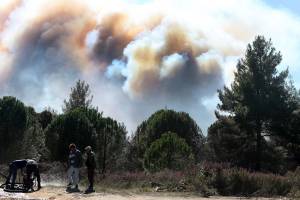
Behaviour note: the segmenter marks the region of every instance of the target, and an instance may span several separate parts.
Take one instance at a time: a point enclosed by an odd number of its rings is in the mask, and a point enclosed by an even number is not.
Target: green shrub
[[[299,167],[294,171],[296,172],[290,172],[286,174],[288,175],[286,175],[290,181],[292,185],[292,187],[289,194],[287,195],[293,198],[300,198],[300,167]]]
[[[189,183],[193,185],[195,191],[206,191],[210,194],[217,194],[227,196],[256,196],[267,197],[282,196],[299,197],[300,185],[300,168],[294,172],[290,172],[285,176],[268,173],[263,173],[251,172],[245,169],[239,168],[233,168],[229,165],[225,163],[209,163],[207,162],[200,165],[192,167],[184,174]]]
[[[148,119],[144,121],[138,126],[136,131],[133,136],[131,143],[132,147],[131,152],[132,155],[135,155],[135,162],[139,163],[139,162],[143,160],[146,151],[150,146],[154,142],[158,139],[160,139],[163,134],[170,131],[171,132],[176,133],[179,137],[184,139],[187,144],[190,146],[197,162],[204,158],[203,153],[203,146],[205,139],[200,128],[188,113],[182,112],[177,112],[173,110],[163,109],[152,114]],[[138,166],[141,170],[142,166],[142,162]]]
[[[194,156],[193,158],[192,149],[188,145],[183,138],[180,138],[176,133],[169,132],[162,134],[161,138],[154,141],[146,151],[144,158],[144,167],[148,170],[153,172],[158,171],[165,169],[178,170],[182,170],[194,161]]]
[[[247,196],[263,196],[267,197],[274,196],[286,196],[290,191],[292,187],[292,183],[288,177],[272,174],[266,174],[260,173],[250,172],[244,169],[232,168],[234,169],[226,169],[219,173],[223,175],[217,174],[214,181],[217,191],[222,195]]]

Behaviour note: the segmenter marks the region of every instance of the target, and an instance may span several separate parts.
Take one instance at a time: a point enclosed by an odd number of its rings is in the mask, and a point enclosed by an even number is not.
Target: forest
[[[203,133],[200,125],[186,112],[163,108],[155,112],[141,123],[131,135],[127,132],[126,125],[110,117],[104,116],[100,105],[93,105],[93,93],[98,91],[91,91],[88,83],[84,80],[78,80],[63,103],[62,113],[55,112],[51,107],[45,108],[43,112],[38,112],[32,107],[26,105],[20,100],[12,96],[4,96],[0,98],[0,164],[5,165],[13,160],[23,158],[33,158],[42,163],[66,163],[69,143],[75,143],[80,151],[84,151],[84,147],[90,145],[94,149],[97,159],[97,171],[103,184],[113,178],[130,184],[149,181],[169,190],[185,190],[198,191],[206,195],[220,194],[227,195],[291,196],[300,197],[300,90],[294,86],[289,69],[279,70],[282,57],[281,53],[275,49],[271,41],[262,36],[257,36],[253,42],[248,45],[244,55],[237,63],[233,81],[230,86],[225,86],[218,91],[219,102],[215,110],[216,121],[208,129],[207,134]]]

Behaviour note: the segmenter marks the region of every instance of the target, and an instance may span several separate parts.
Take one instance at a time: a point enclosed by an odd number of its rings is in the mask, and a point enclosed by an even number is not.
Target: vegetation
[[[200,128],[188,113],[165,109],[157,111],[139,125],[129,140],[124,124],[109,117],[104,117],[102,112],[92,105],[92,93],[88,84],[84,81],[79,80],[71,90],[68,100],[64,100],[63,113],[59,114],[48,108],[38,114],[32,107],[28,107],[14,97],[5,96],[0,99],[0,163],[6,163],[14,159],[24,158],[33,158],[38,159],[44,163],[50,162],[59,163],[66,162],[69,143],[75,143],[81,151],[88,145],[92,146],[96,153],[98,171],[104,179],[101,183],[115,183],[129,187],[134,182],[142,187],[154,187],[164,191],[196,191],[206,195],[212,194],[254,196],[274,196],[278,195],[296,197],[300,196],[299,175],[300,153],[300,94],[288,78],[289,74],[288,69],[280,72],[276,69],[281,61],[281,54],[275,50],[271,42],[261,36],[257,36],[252,44],[248,45],[245,56],[238,61],[234,80],[230,87],[226,87],[218,91],[220,102],[215,113],[216,121],[209,127],[207,137],[203,135]]]
[[[91,106],[91,99],[88,98],[90,94],[89,85],[83,81],[79,80],[74,88],[71,89],[71,93],[69,99],[69,104],[65,102],[65,106],[70,109],[65,109],[65,113],[57,116],[48,126],[45,132],[46,136],[46,145],[50,151],[50,159],[53,160],[63,161],[67,160],[68,148],[69,143],[75,143],[80,150],[84,149],[84,147],[90,145],[96,150],[97,154],[99,171],[105,174],[107,167],[111,170],[115,169],[120,165],[117,162],[121,157],[126,141],[126,136],[127,132],[124,125],[108,117],[108,118],[103,117],[101,112]],[[44,123],[50,116],[48,112],[46,117],[44,112]]]
[[[166,169],[150,173],[146,173],[142,171],[124,172],[117,171],[107,174],[103,180],[102,174],[97,174],[96,179],[97,185],[96,191],[112,191],[129,190],[139,192],[150,192],[154,191],[161,192],[176,192],[195,193],[204,196],[216,195],[233,196],[260,197],[280,197],[285,196],[292,199],[296,199],[300,198],[300,170],[299,168],[293,172],[290,172],[284,175],[280,175],[271,173],[251,172],[242,168],[232,168],[228,164],[204,162],[200,164],[190,166],[188,170],[175,171]],[[40,167],[43,169],[44,177],[50,181],[54,180],[57,181],[62,179],[64,174],[64,168],[62,164],[57,162],[47,164],[43,163]]]
[[[292,133],[288,131],[287,125],[292,113],[299,107],[299,96],[292,84],[287,83],[288,69],[279,73],[277,67],[281,61],[281,54],[275,50],[270,41],[266,41],[264,37],[258,36],[253,43],[248,45],[246,52],[245,57],[238,62],[234,80],[230,88],[225,86],[223,90],[218,90],[219,98],[221,102],[218,106],[218,110],[228,112],[227,121],[217,113],[218,120],[209,130],[209,138],[215,148],[218,140],[226,143],[223,139],[227,137],[232,138],[234,142],[233,148],[226,145],[221,147],[229,151],[236,150],[244,155],[244,161],[238,159],[238,165],[259,171],[263,169],[263,161],[271,161],[273,155],[279,155],[280,160],[280,152],[273,147],[278,147],[278,141],[283,137],[288,137]],[[214,137],[219,137],[219,139],[214,139]]]
[[[184,139],[178,137],[176,133],[168,132],[162,135],[160,139],[155,140],[145,152],[144,160],[144,164],[145,168],[151,171],[159,171],[164,169],[181,170],[187,167],[189,167],[189,163],[193,164],[194,157],[191,149],[187,144]]]
[[[68,100],[64,100],[64,105],[63,110],[65,113],[77,108],[90,108],[93,97],[94,96],[90,96],[91,94],[91,92],[88,84],[83,81],[79,80],[76,82],[76,86],[73,88],[71,88],[71,92],[70,96]]]
[[[165,110],[160,110],[151,115],[148,119],[140,124],[137,129],[132,139],[130,153],[131,157],[131,162],[137,166],[134,167],[141,169],[143,168],[143,161],[146,150],[150,147],[152,143],[161,138],[163,134],[169,131],[177,134],[179,137],[184,139],[187,144],[192,148],[192,152],[195,156],[195,160],[199,162],[202,157],[202,150],[204,141],[204,137],[201,130],[196,123],[187,113],[183,112],[177,112],[173,110]]]
[[[11,147],[16,147],[20,145],[20,140],[23,140],[24,132],[26,128],[27,120],[27,116],[26,109],[23,103],[14,97],[4,97],[0,99],[0,155],[1,159],[0,162],[4,162],[9,160],[10,156],[17,156],[16,148],[8,148]]]
[[[68,145],[71,143],[76,143],[79,149],[84,149],[84,147],[90,145],[95,147],[95,140],[96,134],[92,124],[81,109],[78,108],[56,118],[49,126],[46,133],[46,144],[50,151],[53,160],[58,160],[63,161],[67,159],[68,151]]]
[[[98,125],[97,132],[97,148],[99,165],[99,169],[103,174],[107,171],[113,171],[120,170],[124,169],[123,163],[124,149],[128,142],[126,137],[127,133],[126,129],[124,124],[118,122],[110,118],[102,118]]]

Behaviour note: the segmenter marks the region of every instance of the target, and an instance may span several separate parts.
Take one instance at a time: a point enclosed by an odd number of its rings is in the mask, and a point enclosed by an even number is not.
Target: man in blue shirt
[[[71,188],[73,184],[74,185],[75,185],[74,191],[79,191],[78,187],[79,179],[79,170],[82,164],[82,157],[81,152],[77,149],[75,143],[74,145],[73,143],[69,145],[69,149],[70,151],[68,159],[68,179],[69,181],[68,188]]]

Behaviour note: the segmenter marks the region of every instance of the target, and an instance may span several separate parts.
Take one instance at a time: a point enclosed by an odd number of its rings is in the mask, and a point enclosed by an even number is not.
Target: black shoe
[[[80,191],[77,183],[74,188],[72,188],[73,191],[78,192]]]
[[[68,183],[67,187],[71,187],[72,185],[72,183]]]
[[[73,190],[72,188],[72,192],[80,192],[79,188],[78,187],[77,185]]]
[[[66,190],[66,192],[71,193],[72,191],[71,192],[71,187],[67,187]]]
[[[92,188],[90,187],[83,193],[87,194],[95,192],[96,191]]]
[[[71,188],[73,187],[69,187],[66,189],[66,192],[71,193],[81,192],[80,191],[78,187]]]

